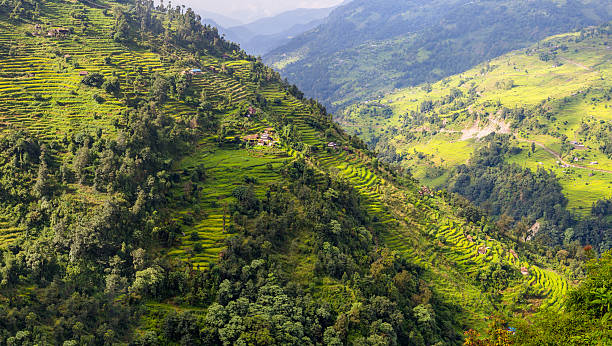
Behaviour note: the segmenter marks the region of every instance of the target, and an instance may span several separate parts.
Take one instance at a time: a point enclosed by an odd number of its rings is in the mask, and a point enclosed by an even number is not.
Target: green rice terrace
[[[380,100],[348,107],[338,119],[348,131],[358,134],[390,160],[411,168],[416,177],[433,186],[444,186],[449,179],[448,171],[467,162],[475,151],[483,145],[483,138],[492,133],[511,135],[511,143],[522,150],[508,156],[505,160],[536,171],[541,168],[553,171],[559,179],[569,203],[569,208],[580,213],[587,213],[590,206],[598,200],[612,197],[612,160],[610,154],[610,122],[612,118],[612,102],[610,98],[612,62],[609,26],[584,30],[580,32],[551,37],[529,48],[513,52],[480,65],[470,70],[435,83],[397,91]],[[532,142],[535,146],[531,153]]]
[[[147,1],[47,1],[25,1],[25,11],[0,11],[0,126],[2,201],[0,207],[0,343],[40,338],[42,344],[70,340],[83,345],[138,341],[142,344],[228,344],[257,339],[247,329],[273,330],[280,343],[297,344],[308,338],[341,338],[348,343],[359,339],[362,331],[383,329],[398,321],[411,331],[418,311],[430,313],[442,305],[452,317],[431,317],[413,344],[424,338],[458,344],[465,328],[485,330],[489,316],[501,312],[519,320],[543,310],[559,312],[576,276],[569,268],[554,261],[554,257],[502,231],[479,210],[454,194],[430,191],[406,172],[383,163],[356,137],[346,134],[318,102],[305,99],[298,89],[282,81],[278,74],[217,35],[216,29],[204,26],[191,10],[166,8]],[[419,139],[440,145],[417,145],[396,135],[397,151],[424,152],[432,163],[466,161],[479,135],[459,140],[463,126],[497,121],[498,99],[510,109],[522,102],[552,110],[555,119],[547,132],[528,132],[527,125],[513,126],[516,141],[527,145],[532,141],[541,147],[525,158],[517,154],[508,158],[532,167],[534,160],[557,171],[549,152],[560,149],[555,130],[586,145],[561,156],[599,161],[598,171],[569,166],[565,188],[575,206],[580,193],[585,202],[607,194],[612,163],[600,150],[599,126],[609,120],[609,49],[595,33],[575,43],[576,34],[551,38],[540,48],[505,56],[483,67],[433,85],[431,93],[413,88],[380,101],[391,106],[394,114],[384,122],[358,125],[374,129],[399,122],[425,98],[437,100],[453,87],[480,95],[452,111],[447,104],[434,109],[445,121],[446,131],[423,124]],[[513,94],[515,88],[490,88],[492,75],[528,85],[531,75],[550,75],[550,80],[576,79],[575,87],[538,89],[539,96],[527,101]],[[368,321],[369,309],[390,302],[379,321]],[[538,61],[540,52],[567,43],[549,62]],[[247,327],[235,335],[226,326],[238,323],[233,314],[242,314]],[[266,232],[281,221],[291,226],[275,238]],[[342,333],[335,319],[352,323],[359,332]],[[588,188],[572,190],[568,183],[588,178]],[[306,332],[295,331],[316,318],[319,323]],[[501,286],[489,286],[495,275],[504,275]],[[266,325],[272,316],[283,328]],[[323,251],[337,251],[327,263]],[[577,112],[586,113],[580,121],[571,120]],[[393,309],[408,309],[390,318]],[[346,269],[332,269],[344,260]]]

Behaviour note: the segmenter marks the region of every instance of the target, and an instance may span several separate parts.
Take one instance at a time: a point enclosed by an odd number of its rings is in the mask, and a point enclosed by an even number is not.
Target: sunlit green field
[[[443,186],[447,175],[435,167],[447,170],[465,163],[481,143],[479,139],[492,132],[508,133],[515,138],[514,145],[527,148],[531,145],[527,141],[535,141],[562,155],[564,161],[590,168],[612,171],[612,159],[601,151],[603,134],[612,120],[612,102],[609,95],[612,87],[612,55],[607,36],[581,37],[579,33],[553,36],[528,49],[512,52],[460,74],[445,79],[434,84],[403,89],[382,98],[377,102],[392,109],[394,115],[387,117],[370,117],[357,115],[357,106],[345,110],[339,118],[349,131],[356,133],[385,153],[394,152],[401,156],[400,164],[411,169],[417,177],[434,186]],[[538,146],[536,153],[527,157],[527,149],[518,155],[508,158],[508,162],[535,170],[542,168],[553,170],[559,178],[571,209],[586,212],[596,200],[610,197],[611,173],[574,168],[562,168],[555,162],[559,160]],[[449,104],[435,105],[432,113],[441,120],[434,122],[430,118],[416,128],[406,124],[403,119],[406,115],[419,110],[424,101],[436,102],[447,98],[452,90],[460,90],[463,96]],[[533,109],[539,107],[549,113],[536,112],[535,117],[518,126],[509,119],[502,119],[500,111],[504,108],[512,110],[518,107]],[[583,143],[585,147],[562,153],[562,139]],[[540,54],[556,52],[551,60],[543,61]],[[503,125],[502,127],[490,125],[493,121]],[[469,99],[470,91],[477,97]]]

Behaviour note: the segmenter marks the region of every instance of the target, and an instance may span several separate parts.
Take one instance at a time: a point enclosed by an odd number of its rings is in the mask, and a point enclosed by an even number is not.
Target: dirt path
[[[593,71],[593,69],[589,67],[574,61],[570,60],[566,58],[562,58],[560,59],[566,62],[570,63],[587,70],[592,71]]]
[[[611,170],[600,169],[577,165],[570,163],[569,163],[562,159],[562,157],[558,153],[547,147],[542,143],[537,141],[522,139],[518,139],[519,141],[524,142],[532,143],[540,147],[552,155],[563,164],[575,168],[606,173],[612,174]]]

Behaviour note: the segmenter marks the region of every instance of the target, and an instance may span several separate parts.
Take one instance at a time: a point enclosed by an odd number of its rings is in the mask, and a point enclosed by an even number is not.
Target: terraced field
[[[196,183],[198,191],[190,195],[195,200],[188,209],[179,210],[176,215],[177,219],[193,218],[192,226],[183,226],[183,235],[180,239],[180,244],[168,254],[192,264],[194,268],[202,270],[206,269],[213,263],[218,260],[226,239],[231,236],[231,231],[228,227],[231,215],[227,206],[236,199],[231,195],[234,189],[245,184],[246,179],[254,179],[255,193],[263,199],[268,186],[282,179],[279,172],[280,168],[289,157],[282,151],[255,148],[238,150],[218,148],[217,144],[206,139],[200,145],[195,154],[186,159],[178,165],[185,183],[189,178],[189,174],[199,167],[203,167],[207,176],[212,177]],[[185,191],[176,191],[175,200],[185,196]],[[194,213],[194,208],[199,211]]]
[[[44,141],[62,140],[81,133],[92,134],[99,130],[110,139],[114,136],[116,129],[112,122],[119,120],[126,108],[124,100],[148,94],[137,81],[153,79],[156,72],[165,75],[180,73],[180,68],[158,53],[136,46],[125,46],[111,39],[113,31],[113,18],[106,6],[92,7],[78,3],[59,1],[45,1],[41,6],[38,24],[11,24],[7,21],[0,21],[0,133],[23,130]],[[197,67],[203,70],[203,75],[194,75],[190,87],[196,97],[205,89],[216,110],[234,107],[254,94],[256,87],[253,82],[245,80],[251,75],[252,62],[228,57],[224,61],[208,55],[200,61],[201,65],[195,66],[188,65],[182,69]],[[88,87],[81,83],[84,74],[100,73],[108,79],[117,78],[121,87],[121,94],[117,97],[101,89]],[[176,118],[189,118],[197,113],[192,104],[172,98],[163,107],[163,111]],[[15,220],[0,220],[0,238],[2,244],[7,244],[21,235],[24,229],[14,226]],[[49,37],[46,31],[58,27],[70,27],[74,32],[64,37]],[[86,15],[86,21],[76,20],[70,14],[78,10]],[[209,215],[207,223],[218,223],[214,215]],[[233,76],[221,71],[225,66],[233,71]],[[58,162],[68,153],[59,153]],[[85,193],[77,185],[76,194]],[[202,225],[202,231],[213,226]],[[217,251],[209,257],[219,257]]]
[[[400,211],[406,213],[406,206],[421,215],[415,219],[425,220],[419,224],[407,221],[416,218],[402,218],[397,211],[391,211],[385,206],[389,204],[389,199],[383,196],[393,194],[394,188],[377,176],[364,164],[365,160],[357,154],[351,154],[341,150],[317,155],[317,162],[322,170],[334,173],[350,181],[361,194],[368,205],[368,210],[374,220],[378,222],[386,245],[412,261],[429,269],[428,278],[440,292],[452,301],[461,302],[461,306],[474,312],[474,316],[484,317],[492,310],[492,306],[487,302],[480,290],[475,287],[473,279],[479,271],[497,263],[510,265],[518,271],[524,266],[530,273],[508,290],[510,293],[523,285],[530,285],[537,294],[546,299],[545,306],[560,308],[562,299],[568,291],[568,283],[562,276],[550,270],[542,269],[520,257],[514,258],[509,247],[487,236],[473,225],[468,225],[447,216],[453,214],[449,209],[441,213],[442,197],[434,196],[421,199],[403,198]],[[509,304],[513,299],[512,293],[505,296],[505,302]],[[478,254],[479,247],[487,248],[486,254]]]

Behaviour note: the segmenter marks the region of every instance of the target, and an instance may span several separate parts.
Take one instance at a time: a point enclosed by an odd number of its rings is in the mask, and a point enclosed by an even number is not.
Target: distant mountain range
[[[231,17],[225,16],[221,14],[204,10],[202,9],[194,8],[194,12],[195,11],[203,18],[203,22],[207,24],[211,24],[219,28],[222,27],[230,27],[242,25],[244,24],[244,22]]]
[[[380,0],[356,0],[332,12],[323,25],[299,36],[264,56],[264,61],[274,67],[309,96],[317,98],[336,111],[355,102],[377,98],[395,89],[427,82],[434,82],[515,49],[527,46],[547,36],[575,30],[585,26],[600,24],[612,19],[612,2],[603,0],[557,1],[548,0],[520,1],[498,0],[473,1],[465,0],[402,1]]]
[[[236,19],[229,18],[225,16],[205,11],[198,11],[204,19],[205,23],[218,27],[221,33],[225,35],[226,39],[240,44],[242,48],[250,54],[255,55],[263,55],[271,51],[276,48],[288,43],[292,38],[315,28],[324,23],[325,19],[337,6],[336,7],[313,9],[302,8],[284,12],[275,16],[259,19],[253,22],[246,24],[242,24]]]

